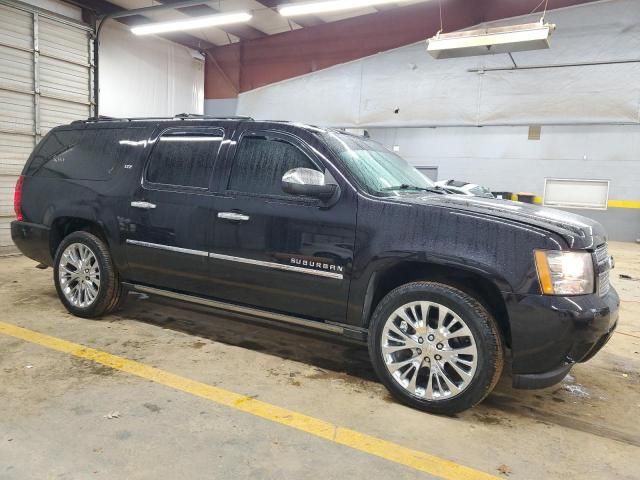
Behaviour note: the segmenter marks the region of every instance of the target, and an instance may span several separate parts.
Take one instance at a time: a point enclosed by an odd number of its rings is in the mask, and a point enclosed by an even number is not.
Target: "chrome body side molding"
[[[124,285],[133,290],[140,292],[188,302],[206,306],[221,310],[253,316],[266,319],[307,327],[334,333],[343,334],[346,329],[339,325],[317,321],[309,320],[297,317],[262,310],[218,301],[205,298],[142,285],[123,282]]]
[[[247,264],[284,271],[288,271],[301,273],[340,280],[343,280],[343,274],[334,272],[277,263],[232,256],[198,250],[194,250],[171,246],[129,239],[125,243],[139,246],[164,250],[180,253],[203,256],[215,259]]]
[[[127,239],[126,243],[139,246],[158,249],[171,251],[175,252],[201,256],[208,256],[208,252],[204,251],[187,249],[183,248],[141,241],[129,239]]]
[[[214,253],[209,252],[209,257],[211,258],[260,266],[268,268],[286,271],[290,271],[302,273],[341,280],[343,279],[343,275],[339,273],[325,271],[308,268],[299,267],[271,262],[250,259]]]

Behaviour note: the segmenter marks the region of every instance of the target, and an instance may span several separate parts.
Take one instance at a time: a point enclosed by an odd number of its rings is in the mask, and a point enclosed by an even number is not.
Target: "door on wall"
[[[438,167],[436,166],[417,166],[416,168],[424,175],[428,178],[434,182],[437,181],[438,173]]]
[[[10,223],[13,219],[13,194],[16,180],[33,148],[48,131],[55,126],[79,119],[85,119],[93,114],[93,79],[91,27],[68,18],[11,0],[0,0],[0,113],[0,209],[0,255],[18,253],[10,238]]]

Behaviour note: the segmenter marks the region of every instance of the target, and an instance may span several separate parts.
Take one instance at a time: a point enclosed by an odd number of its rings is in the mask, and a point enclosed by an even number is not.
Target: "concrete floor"
[[[623,301],[619,329],[604,350],[587,364],[578,365],[561,385],[541,391],[513,391],[506,376],[485,403],[454,418],[434,416],[409,409],[393,401],[372,374],[365,348],[342,341],[180,304],[130,296],[124,311],[100,320],[85,320],[68,315],[57,299],[49,270],[35,270],[33,261],[20,257],[0,259],[0,321],[23,327],[142,362],[204,383],[214,385],[447,459],[498,476],[520,479],[640,478],[640,281],[619,279],[621,273],[640,279],[640,244],[611,243],[610,248],[618,263],[612,279]],[[426,478],[421,472],[217,404],[107,367],[0,334],[0,479],[55,478],[59,479],[288,478]],[[106,418],[115,411],[118,418]]]

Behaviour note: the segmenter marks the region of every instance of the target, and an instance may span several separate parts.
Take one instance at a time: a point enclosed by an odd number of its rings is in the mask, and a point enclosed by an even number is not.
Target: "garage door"
[[[92,89],[93,77],[91,27],[40,9],[8,0],[0,0],[0,256],[18,252],[11,241],[9,225],[13,218],[13,195],[15,183],[27,158],[37,142],[54,126],[89,117],[93,114]]]

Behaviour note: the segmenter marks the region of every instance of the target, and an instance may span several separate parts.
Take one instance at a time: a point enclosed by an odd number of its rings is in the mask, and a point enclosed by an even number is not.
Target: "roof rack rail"
[[[114,121],[126,121],[130,122],[135,121],[140,121],[167,120],[178,119],[183,120],[188,119],[211,120],[244,120],[253,121],[254,119],[248,116],[216,116],[199,114],[181,113],[170,117],[122,117],[122,118],[99,115],[98,117],[90,117],[85,120],[77,120],[71,123],[105,122]]]
[[[215,119],[222,120],[226,119],[233,120],[255,120],[249,116],[241,116],[235,115],[223,116],[209,115],[203,114],[181,113],[174,116],[174,118],[179,118],[186,119],[184,118],[207,119]]]
[[[113,117],[101,115],[100,115],[96,117],[89,117],[85,120],[76,120],[70,123],[73,123],[71,124],[80,123],[90,122],[101,121],[110,121],[121,120],[121,119]]]

